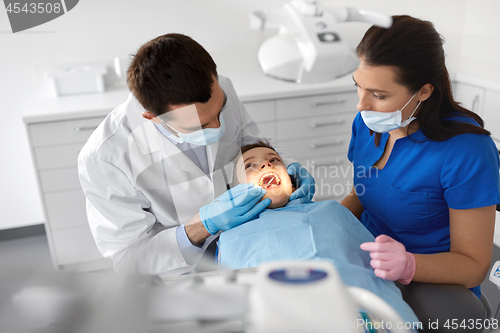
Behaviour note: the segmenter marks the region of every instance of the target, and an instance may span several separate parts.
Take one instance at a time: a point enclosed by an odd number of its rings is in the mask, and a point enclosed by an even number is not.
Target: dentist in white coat
[[[266,191],[251,184],[241,184],[229,190],[232,177],[233,163],[239,155],[241,146],[255,142],[262,137],[258,127],[245,110],[228,78],[217,75],[215,62],[203,47],[189,37],[178,34],[168,34],[156,38],[143,45],[135,55],[128,71],[127,80],[131,93],[126,101],[111,112],[91,136],[79,155],[78,166],[81,185],[87,198],[87,215],[93,236],[102,255],[113,260],[115,270],[119,272],[167,276],[183,274],[192,271],[206,248],[220,231],[227,230],[252,219],[270,204],[269,198],[260,202]],[[277,147],[298,189],[293,197],[307,196],[311,199],[314,192],[314,180],[307,170]]]

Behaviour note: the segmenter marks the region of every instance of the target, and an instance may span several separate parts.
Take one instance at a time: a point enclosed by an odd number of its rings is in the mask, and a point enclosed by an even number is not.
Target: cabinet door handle
[[[325,105],[340,104],[346,102],[346,98],[337,98],[339,99],[329,101],[319,102],[314,102],[314,101],[310,103],[310,106],[313,107],[323,106]]]
[[[472,110],[470,110],[477,113],[477,108],[479,101],[479,97],[480,99],[479,95],[476,95],[473,100],[472,105]]]
[[[98,127],[92,126],[88,127],[74,127],[74,131],[76,132],[87,131],[92,131],[96,129]]]
[[[337,119],[331,122],[323,123],[311,123],[308,125],[312,128],[314,128],[326,126],[330,126],[339,125],[345,123],[345,119]]]
[[[324,148],[322,147],[334,146],[339,145],[345,142],[345,140],[341,139],[337,139],[339,140],[332,141],[332,142],[316,144],[312,143],[309,144],[309,148],[311,149]]]

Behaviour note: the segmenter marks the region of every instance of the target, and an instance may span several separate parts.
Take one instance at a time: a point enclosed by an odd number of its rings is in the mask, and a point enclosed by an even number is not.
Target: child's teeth
[[[265,186],[266,188],[270,186],[273,181],[276,180],[278,186],[281,182],[278,176],[274,174],[264,174],[261,178],[259,184],[261,184],[261,186]],[[271,176],[271,179],[266,183],[264,183],[264,179],[268,176]]]

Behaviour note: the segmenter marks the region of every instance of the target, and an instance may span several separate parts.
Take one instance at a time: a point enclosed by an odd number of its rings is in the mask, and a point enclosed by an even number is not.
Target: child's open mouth
[[[271,172],[272,173],[267,173],[261,176],[259,183],[259,186],[262,186],[262,188],[267,189],[273,186],[280,186],[281,184],[281,180],[276,174]]]

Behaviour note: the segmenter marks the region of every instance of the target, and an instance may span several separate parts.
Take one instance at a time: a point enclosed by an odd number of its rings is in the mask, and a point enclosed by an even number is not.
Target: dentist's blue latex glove
[[[292,193],[289,199],[291,201],[302,197],[306,197],[309,201],[313,198],[315,191],[315,181],[312,175],[298,162],[295,162],[290,164],[287,168],[287,173],[291,176],[292,182],[298,189]]]
[[[268,198],[259,203],[266,192],[261,186],[254,187],[253,183],[247,184],[240,184],[225,192],[209,204],[200,208],[199,213],[201,221],[209,233],[213,235],[222,230],[229,230],[254,218],[271,203],[271,199]]]

